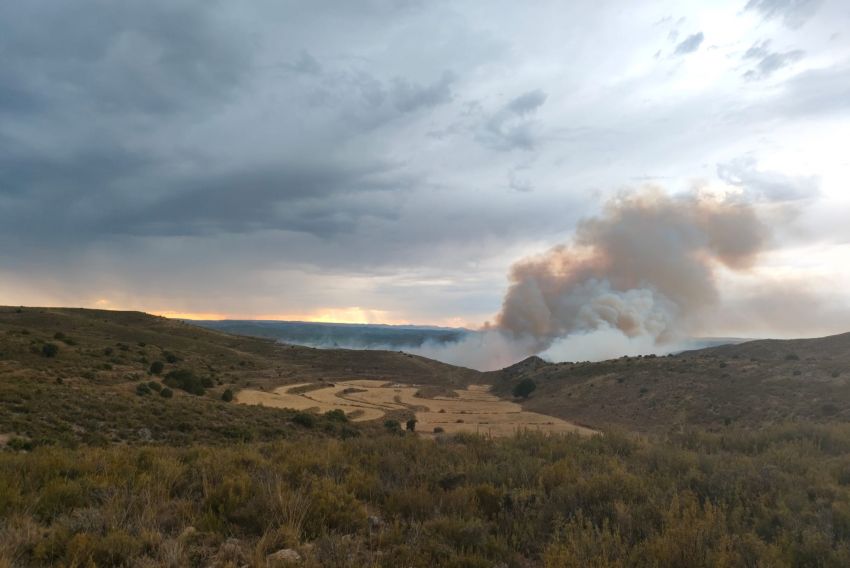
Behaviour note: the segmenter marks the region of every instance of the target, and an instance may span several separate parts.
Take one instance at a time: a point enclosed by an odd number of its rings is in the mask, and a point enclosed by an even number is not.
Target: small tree
[[[515,385],[512,392],[515,397],[520,397],[526,399],[536,388],[536,384],[533,380],[529,378],[525,378]]]
[[[415,430],[416,425],[417,421],[415,418],[411,418],[407,420],[406,425],[406,429],[411,432],[414,432]]]
[[[151,364],[150,368],[150,372],[155,375],[159,375],[164,370],[164,366],[163,362],[159,361],[155,361]]]
[[[45,343],[42,347],[42,355],[47,358],[52,358],[56,356],[59,352],[59,348],[56,344],[52,343]]]
[[[233,392],[232,390],[228,388],[222,393],[221,400],[225,402],[230,402],[232,401],[234,397]]]

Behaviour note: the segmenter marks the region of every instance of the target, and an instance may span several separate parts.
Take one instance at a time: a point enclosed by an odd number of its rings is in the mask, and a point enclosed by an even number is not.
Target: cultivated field
[[[493,436],[508,436],[519,430],[533,430],[556,433],[575,432],[590,435],[593,431],[551,416],[523,410],[519,404],[501,399],[490,393],[488,385],[471,385],[466,389],[457,389],[442,395],[426,397],[418,386],[374,380],[348,380],[325,386],[314,383],[305,383],[280,387],[270,392],[255,390],[241,390],[235,398],[238,403],[323,412],[340,409],[354,421],[380,420],[387,412],[406,411],[414,413],[417,421],[417,432],[429,434],[439,427],[448,433],[473,432]]]

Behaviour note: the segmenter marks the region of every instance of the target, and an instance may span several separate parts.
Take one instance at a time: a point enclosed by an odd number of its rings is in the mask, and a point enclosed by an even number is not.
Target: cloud
[[[487,146],[495,150],[508,151],[518,149],[526,151],[533,151],[537,146],[539,139],[539,125],[534,119],[534,115],[544,104],[549,96],[539,88],[522,94],[512,99],[488,117],[483,123],[478,133],[478,139]]]
[[[769,51],[770,40],[766,40],[753,44],[745,53],[743,57],[746,60],[754,60],[756,63],[756,68],[747,71],[744,76],[749,79],[764,79],[770,77],[775,71],[788,66],[802,59],[805,53],[803,50],[794,50],[783,52],[779,52]]]
[[[850,65],[844,63],[804,71],[783,82],[781,96],[767,104],[771,113],[787,117],[796,116],[841,116],[850,111]]]
[[[454,74],[446,70],[438,80],[428,85],[414,84],[404,79],[395,79],[393,87],[392,95],[396,108],[402,112],[413,112],[425,108],[432,107],[449,102],[452,97],[451,86],[455,79]]]
[[[298,73],[301,73],[311,75],[316,75],[322,72],[322,66],[314,56],[307,51],[302,49],[299,54],[298,58],[293,62],[289,64],[285,64],[284,67]]]
[[[704,40],[704,35],[702,32],[698,32],[689,36],[677,45],[674,52],[677,55],[685,55],[697,51]]]
[[[749,0],[745,8],[747,10],[755,10],[761,14],[763,18],[768,19],[780,18],[787,27],[794,29],[803,26],[818,10],[823,3],[823,0]]]
[[[534,112],[544,104],[547,98],[547,94],[540,89],[535,89],[519,96],[510,101],[506,108],[510,111],[520,116],[524,116]]]
[[[740,157],[729,162],[717,164],[717,175],[723,181],[729,184],[743,188],[747,194],[747,198],[755,201],[788,202],[813,199],[819,195],[819,188],[820,182],[817,176],[792,176],[774,172],[758,170],[755,159],[748,157]]]
[[[701,71],[650,56],[662,45],[676,46],[664,38],[670,29],[688,30],[683,20],[650,28],[664,14],[647,5],[614,10],[592,3],[563,3],[555,19],[545,10],[475,1],[462,3],[383,0],[328,5],[290,0],[237,3],[220,0],[155,0],[134,4],[81,0],[73,4],[36,0],[0,3],[0,281],[7,303],[55,301],[74,304],[109,296],[115,306],[200,311],[242,313],[306,313],[327,307],[356,305],[422,321],[458,316],[479,323],[497,311],[511,261],[553,245],[627,180],[649,171],[676,192],[693,177],[711,175],[716,163],[754,148],[761,157],[797,144],[812,152],[799,158],[825,164],[822,200],[837,183],[828,144],[814,123],[830,124],[838,133],[850,109],[850,73],[839,59],[845,37],[832,41],[827,54],[812,37],[829,37],[840,20],[814,19],[797,42],[820,68],[798,73],[779,84],[751,81],[741,90],[736,48],[719,46],[710,81],[689,80]],[[711,39],[716,25],[688,6],[683,15]],[[753,45],[755,32],[743,30],[739,45]],[[757,69],[760,59],[748,59],[746,69]]]

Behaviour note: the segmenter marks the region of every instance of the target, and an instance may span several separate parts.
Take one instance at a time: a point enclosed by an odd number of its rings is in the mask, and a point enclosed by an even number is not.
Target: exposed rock
[[[194,526],[187,526],[182,531],[179,538],[184,540],[189,539],[194,536],[198,532]]]
[[[268,568],[275,568],[281,566],[286,566],[302,562],[301,561],[301,555],[293,549],[282,549],[266,556],[266,561]]]

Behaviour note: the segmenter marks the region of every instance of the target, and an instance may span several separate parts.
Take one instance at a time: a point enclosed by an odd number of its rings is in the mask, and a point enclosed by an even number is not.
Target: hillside
[[[513,385],[525,378],[531,378],[538,387],[523,405],[526,409],[563,418],[595,428],[615,426],[635,431],[665,433],[687,426],[698,426],[716,429],[734,424],[748,426],[795,421],[850,421],[850,337],[850,333],[823,338],[791,340],[763,340],[708,348],[665,357],[627,357],[596,363],[547,363],[535,356],[503,370],[485,374],[497,393],[508,396]]]
[[[641,357],[589,364],[550,364],[536,356],[487,375],[399,353],[308,349],[255,338],[233,336],[139,313],[64,309],[4,308],[0,318],[0,566],[147,566],[352,568],[357,567],[551,568],[597,566],[847,566],[850,562],[850,427],[844,410],[848,336],[789,342],[760,342],[695,351],[668,358]],[[596,435],[551,435],[530,431],[499,439],[447,431],[431,440],[382,419],[356,423],[345,416],[242,405],[221,400],[225,391],[268,390],[301,382],[315,397],[333,381],[362,387],[366,377],[432,385],[447,408],[462,402],[445,393],[490,379],[503,394],[524,377],[540,385],[523,406],[590,422],[665,435],[639,436],[604,429]],[[416,402],[417,394],[401,388],[402,398],[389,391],[385,403]],[[367,396],[356,387],[348,396]],[[727,421],[721,412],[739,412]]]
[[[267,339],[235,336],[141,313],[75,309],[0,307],[0,398],[6,402],[0,409],[0,442],[20,437],[26,444],[126,442],[160,440],[181,443],[203,440],[272,439],[292,430],[288,417],[293,413],[221,403],[224,390],[235,392],[243,388],[268,389],[291,383],[363,378],[441,385],[466,385],[479,373],[408,354],[383,351],[329,350],[283,345]],[[202,397],[171,386],[171,399],[158,394],[170,381],[205,391]],[[163,366],[155,375],[150,371],[157,361]],[[157,390],[144,389],[151,381]]]

